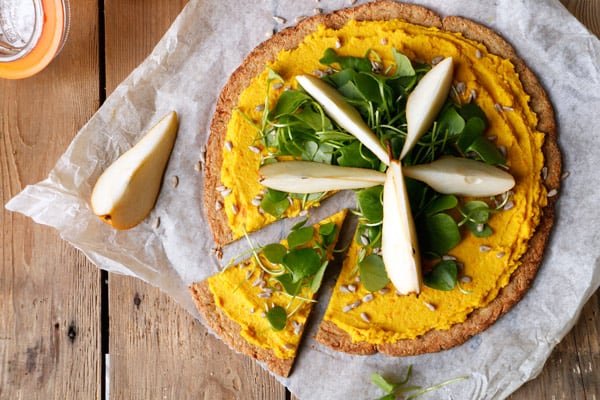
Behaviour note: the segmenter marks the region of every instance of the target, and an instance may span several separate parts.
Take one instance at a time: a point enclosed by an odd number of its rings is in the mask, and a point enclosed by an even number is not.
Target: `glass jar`
[[[30,77],[45,68],[56,56],[62,48],[67,38],[70,25],[69,0],[0,0],[0,78],[13,79],[20,79]]]

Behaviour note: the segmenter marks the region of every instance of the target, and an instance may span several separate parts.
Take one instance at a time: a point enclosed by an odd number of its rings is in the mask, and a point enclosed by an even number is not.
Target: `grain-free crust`
[[[200,314],[213,331],[227,344],[232,348],[257,360],[265,363],[268,369],[280,376],[287,377],[289,374],[293,365],[294,358],[282,359],[278,358],[271,349],[267,349],[252,345],[243,338],[240,333],[240,326],[235,322],[228,318],[224,311],[215,304],[214,297],[209,288],[207,280],[192,284],[189,288],[197,308]]]
[[[455,16],[441,18],[427,8],[384,0],[324,15],[319,15],[306,19],[294,27],[283,30],[254,49],[230,78],[219,97],[211,127],[211,134],[208,142],[205,172],[204,201],[213,235],[218,246],[228,243],[233,237],[224,212],[215,210],[215,203],[219,200],[216,188],[219,184],[222,161],[222,151],[229,119],[240,94],[249,84],[252,78],[260,73],[268,62],[274,60],[280,51],[294,48],[320,24],[333,28],[340,28],[352,19],[363,20],[378,20],[401,19],[414,24],[437,27],[452,32],[460,32],[467,38],[481,42],[493,53],[510,60],[519,74],[525,91],[531,96],[530,105],[539,117],[538,130],[546,134],[543,149],[547,170],[546,187],[549,191],[560,187],[561,160],[552,106],[545,92],[533,73],[518,56],[513,47],[495,32],[471,20]],[[444,350],[460,344],[490,326],[520,300],[528,290],[542,261],[543,253],[554,219],[554,205],[558,196],[554,196],[549,199],[535,233],[529,242],[528,250],[521,259],[522,263],[513,274],[509,283],[490,304],[471,313],[465,321],[445,330],[433,330],[415,339],[403,340],[390,344],[379,345],[363,342],[353,343],[351,337],[332,323],[324,321],[315,339],[321,343],[337,350],[355,354],[371,354],[377,352],[398,356],[411,355]],[[216,332],[224,337],[226,342],[238,343],[241,337],[236,337],[235,329],[216,311],[202,314]],[[205,291],[197,290],[195,296],[197,303],[209,309]],[[265,363],[276,362],[267,354],[262,356]],[[218,320],[210,322],[210,318]]]

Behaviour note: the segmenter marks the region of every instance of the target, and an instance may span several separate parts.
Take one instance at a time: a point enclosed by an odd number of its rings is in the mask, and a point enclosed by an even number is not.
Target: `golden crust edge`
[[[284,377],[288,377],[292,369],[295,358],[281,359],[276,356],[273,350],[262,348],[254,345],[248,342],[240,335],[241,326],[229,318],[215,303],[214,296],[210,290],[208,281],[204,280],[190,285],[189,289],[199,313],[207,324],[223,342],[236,351],[264,363],[269,370],[275,374]]]

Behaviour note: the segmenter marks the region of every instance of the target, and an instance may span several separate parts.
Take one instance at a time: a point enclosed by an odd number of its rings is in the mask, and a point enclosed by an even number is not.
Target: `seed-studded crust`
[[[207,280],[201,282],[195,283],[189,287],[197,308],[204,319],[214,332],[227,344],[232,348],[257,360],[265,363],[269,370],[278,375],[285,377],[289,376],[294,360],[294,358],[282,359],[277,358],[275,354],[272,350],[259,347],[251,344],[244,339],[240,333],[240,326],[235,322],[228,318],[224,311],[215,304],[214,297],[209,288]]]
[[[473,21],[459,17],[447,17],[443,19],[430,10],[423,7],[382,0],[324,15],[318,15],[306,19],[294,27],[283,30],[254,49],[232,75],[220,94],[211,126],[211,134],[208,141],[205,169],[204,201],[211,229],[218,247],[232,241],[232,232],[228,225],[225,213],[214,208],[218,200],[216,188],[220,183],[222,152],[228,121],[242,91],[249,85],[252,78],[262,72],[267,62],[274,60],[280,51],[294,48],[320,24],[333,28],[340,28],[350,20],[378,20],[401,19],[411,23],[427,26],[433,26],[453,32],[460,32],[466,37],[483,43],[492,53],[511,60],[520,77],[525,90],[531,97],[531,107],[539,117],[538,130],[546,134],[543,149],[547,170],[546,186],[548,190],[560,189],[561,160],[552,106],[546,94],[533,73],[518,56],[513,47],[495,32]],[[404,340],[391,344],[379,345],[363,342],[353,343],[349,335],[330,322],[323,322],[316,337],[318,342],[340,351],[356,354],[369,354],[380,352],[397,356],[412,355],[443,350],[460,344],[490,326],[520,300],[528,290],[542,261],[543,254],[554,220],[554,206],[557,196],[549,198],[536,232],[530,240],[527,251],[521,259],[521,265],[513,274],[509,283],[490,304],[471,313],[465,321],[443,331],[433,330],[413,340]],[[243,352],[256,352],[248,344],[240,343],[239,328],[217,309],[207,288],[201,283],[191,287],[197,305],[206,320],[216,332],[235,348]],[[261,357],[273,371],[290,371],[285,365],[287,360],[273,360],[273,354],[266,354]]]

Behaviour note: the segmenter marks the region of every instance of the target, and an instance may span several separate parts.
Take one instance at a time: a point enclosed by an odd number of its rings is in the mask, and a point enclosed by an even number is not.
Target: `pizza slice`
[[[275,374],[286,377],[291,371],[314,300],[329,261],[333,258],[333,253],[346,213],[345,209],[313,226],[296,226],[283,242],[252,249],[252,258],[229,266],[221,272],[189,287],[199,311],[204,320],[222,340],[235,350],[262,362]]]

